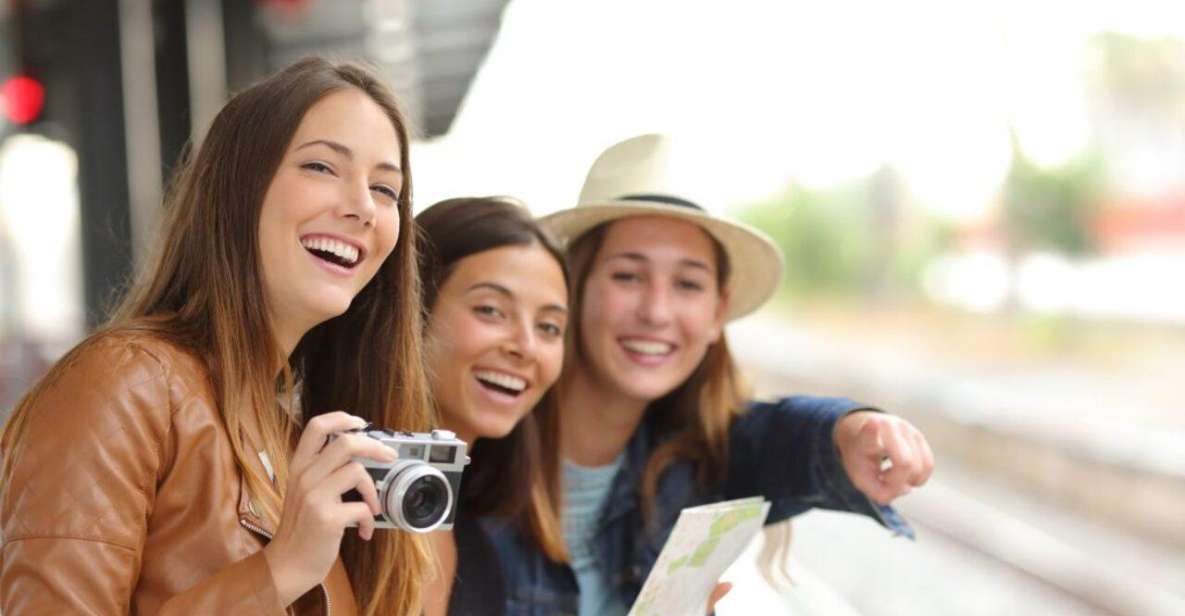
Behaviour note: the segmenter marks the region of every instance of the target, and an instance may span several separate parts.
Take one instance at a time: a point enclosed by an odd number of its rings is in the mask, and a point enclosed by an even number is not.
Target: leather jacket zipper
[[[246,528],[265,537],[270,541],[274,536],[257,525],[253,524],[245,519],[240,518],[240,524]],[[332,612],[331,602],[327,587],[322,582],[319,586],[323,594],[325,602],[325,616],[330,616]]]

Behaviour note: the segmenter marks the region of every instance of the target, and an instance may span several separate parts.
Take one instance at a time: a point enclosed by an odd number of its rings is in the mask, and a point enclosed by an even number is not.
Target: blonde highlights
[[[302,424],[316,414],[341,409],[395,429],[424,430],[429,426],[430,403],[421,361],[421,305],[411,207],[411,181],[406,124],[389,90],[369,70],[308,57],[234,96],[216,117],[199,149],[183,160],[166,197],[163,230],[152,258],[103,331],[144,331],[191,351],[205,362],[238,469],[267,521],[277,525],[282,510],[290,450]],[[405,180],[397,200],[401,225],[396,247],[344,314],[313,327],[286,359],[273,338],[258,246],[259,217],[264,195],[297,129],[309,108],[328,95],[351,87],[364,93],[387,114],[398,135]],[[419,614],[420,587],[428,569],[428,553],[422,537],[409,533],[383,532],[367,543],[348,532],[341,553],[363,614]],[[68,364],[69,355],[20,403],[0,442],[7,477],[14,447],[23,431],[25,415],[39,392]],[[274,467],[275,483],[258,462],[258,450],[265,452]]]

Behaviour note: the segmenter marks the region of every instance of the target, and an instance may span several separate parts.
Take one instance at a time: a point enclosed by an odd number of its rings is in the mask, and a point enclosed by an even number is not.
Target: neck
[[[272,312],[271,319],[274,339],[281,354],[278,359],[282,362],[286,362],[302,338],[311,328],[280,319]],[[277,365],[277,372],[282,368]]]
[[[577,361],[560,391],[564,419],[561,423],[561,453],[565,459],[583,466],[601,466],[609,464],[624,450],[645,414],[649,401],[639,400],[622,395],[617,391],[598,382],[585,366]]]

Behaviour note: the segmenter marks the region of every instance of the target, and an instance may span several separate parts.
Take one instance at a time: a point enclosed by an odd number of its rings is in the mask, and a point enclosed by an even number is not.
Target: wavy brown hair
[[[559,416],[555,388],[548,390],[533,409],[502,439],[479,439],[471,449],[471,461],[461,487],[460,504],[472,515],[493,515],[513,521],[526,536],[531,538],[545,555],[557,562],[566,561],[567,555],[559,514],[561,495],[559,440]],[[424,306],[430,315],[440,291],[460,260],[472,255],[506,246],[542,246],[560,265],[566,284],[569,278],[563,254],[554,240],[518,202],[504,197],[472,197],[444,200],[421,212],[416,219],[422,238],[420,273],[424,289]]]
[[[371,72],[358,66],[308,57],[234,96],[216,117],[197,153],[184,158],[165,199],[165,219],[155,254],[101,332],[137,330],[155,334],[195,353],[207,366],[240,473],[263,508],[263,517],[277,524],[282,510],[290,449],[303,423],[321,412],[346,409],[377,424],[419,431],[429,426],[430,406],[421,360],[420,292],[416,268],[416,239],[411,221],[411,182],[407,125],[390,91]],[[258,246],[258,227],[263,197],[303,117],[314,104],[332,93],[352,88],[364,93],[386,112],[398,136],[404,181],[397,200],[401,224],[396,248],[343,314],[318,325],[305,335],[287,361],[273,338]],[[411,533],[385,532],[366,543],[347,532],[341,555],[365,614],[417,614],[420,609],[420,587],[429,565],[423,539]],[[1,440],[6,474],[12,445],[20,439],[24,414],[40,388],[35,388],[18,407]],[[264,450],[274,464],[275,483],[260,468],[254,447]],[[42,382],[51,381],[69,359],[61,361]]]
[[[722,332],[719,340],[710,345],[704,357],[687,380],[663,397],[650,403],[645,412],[652,417],[657,433],[653,436],[661,442],[647,461],[642,480],[643,511],[648,519],[653,508],[659,478],[670,465],[685,459],[694,465],[698,482],[705,488],[726,477],[729,453],[729,429],[735,417],[745,408],[748,392]],[[578,237],[568,247],[568,260],[573,276],[565,367],[565,373],[587,361],[583,346],[581,317],[584,291],[590,272],[606,236],[614,220],[597,226]],[[726,253],[718,241],[705,231],[715,250],[718,289],[726,289],[731,266]]]

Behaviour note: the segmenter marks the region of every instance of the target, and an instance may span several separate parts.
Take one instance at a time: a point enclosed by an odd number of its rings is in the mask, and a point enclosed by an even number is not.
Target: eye
[[[397,202],[399,195],[396,190],[386,185],[379,184],[371,186],[371,190],[382,194],[393,202]]]
[[[301,168],[320,173],[334,174],[332,168],[325,164],[319,161],[311,161],[301,165]]]
[[[690,291],[700,291],[704,290],[704,285],[697,281],[689,279],[681,279],[676,282],[677,287],[681,290]]]
[[[631,282],[639,280],[640,276],[634,272],[626,271],[619,271],[611,274],[611,279],[615,281],[624,282]]]
[[[539,330],[549,337],[556,338],[563,336],[563,328],[557,324],[549,322],[543,322],[538,325]]]
[[[501,318],[503,315],[499,309],[491,305],[478,305],[473,308],[474,313],[487,318]]]

